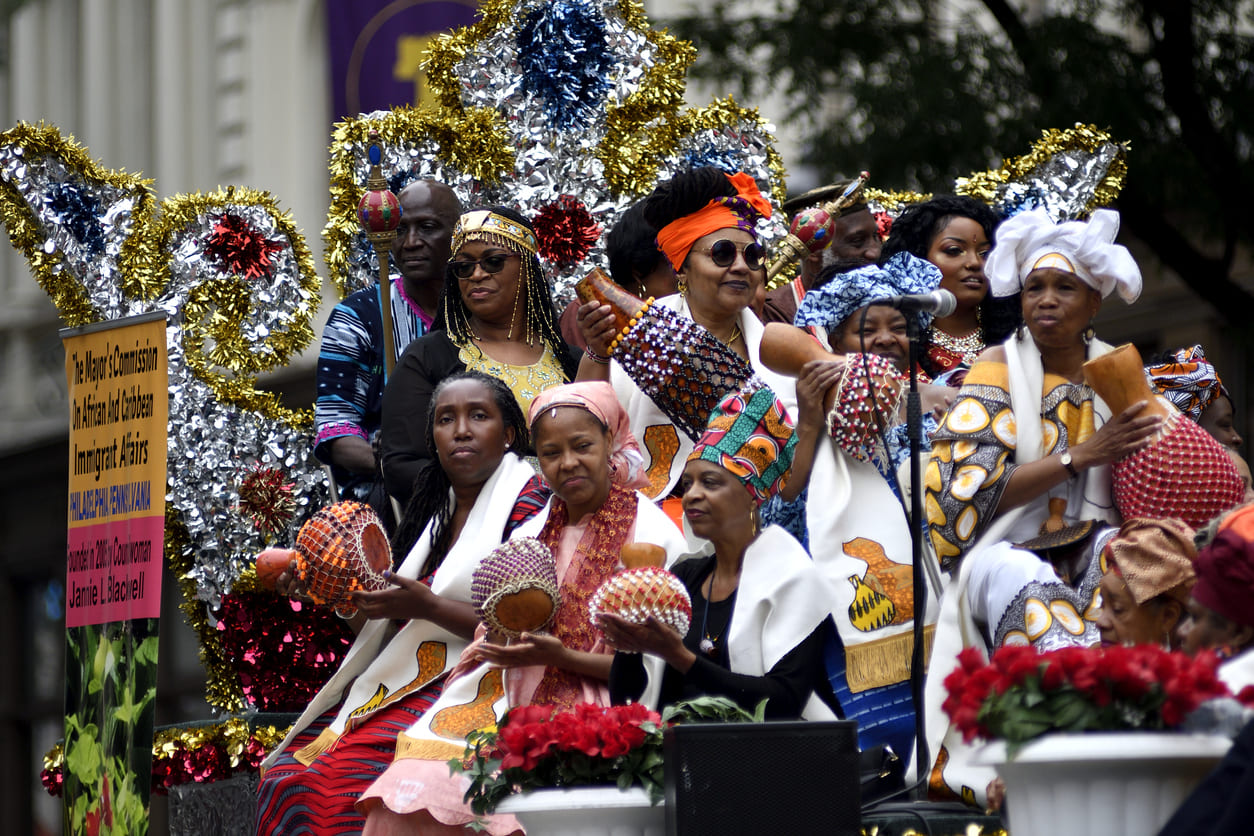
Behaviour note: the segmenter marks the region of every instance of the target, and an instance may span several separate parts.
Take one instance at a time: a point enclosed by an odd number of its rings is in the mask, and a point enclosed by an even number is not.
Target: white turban
[[[1034,270],[1050,267],[1073,273],[1105,298],[1115,289],[1126,303],[1133,303],[1141,294],[1142,278],[1136,262],[1125,247],[1113,243],[1119,228],[1119,216],[1116,211],[1103,209],[1094,211],[1089,222],[1071,221],[1055,224],[1045,210],[1037,209],[1013,216],[997,228],[995,245],[984,268],[992,294],[998,297],[1009,296],[1021,291],[1024,278]]]

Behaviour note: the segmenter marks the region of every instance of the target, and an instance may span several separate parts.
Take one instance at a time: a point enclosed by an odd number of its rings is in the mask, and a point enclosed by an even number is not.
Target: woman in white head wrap
[[[1037,537],[1050,512],[1050,499],[1065,499],[1064,521],[1098,520],[1117,526],[1120,521],[1111,499],[1109,464],[1148,444],[1161,419],[1140,414],[1146,404],[1137,403],[1116,417],[1082,380],[1085,361],[1110,351],[1110,346],[1095,338],[1091,323],[1104,297],[1116,292],[1128,304],[1141,294],[1141,273],[1128,251],[1113,242],[1119,226],[1116,211],[1097,210],[1090,221],[1055,224],[1043,210],[1013,216],[998,228],[998,242],[985,267],[993,295],[1021,294],[1023,326],[1002,345],[989,348],[977,360],[935,436],[924,482],[930,535],[942,565],[954,575],[942,599],[926,699],[934,786],[980,802],[991,773],[967,772],[951,735],[938,744],[949,723],[939,709],[944,697],[943,681],[961,648],[975,645],[990,653],[1002,641],[1034,642],[1056,633],[1038,620],[1020,591],[1033,583],[1060,581],[1046,562],[1010,545]],[[1074,600],[1046,617],[1074,623],[1075,636],[1085,634],[1083,616],[1097,611]]]

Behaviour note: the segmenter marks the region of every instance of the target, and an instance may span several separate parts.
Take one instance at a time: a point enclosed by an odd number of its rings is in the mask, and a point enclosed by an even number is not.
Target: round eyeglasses
[[[730,267],[735,261],[738,252],[742,254],[746,265],[751,270],[757,270],[762,268],[765,251],[761,244],[754,241],[739,245],[735,242],[728,239],[720,239],[701,251],[710,257],[716,266],[724,268]]]

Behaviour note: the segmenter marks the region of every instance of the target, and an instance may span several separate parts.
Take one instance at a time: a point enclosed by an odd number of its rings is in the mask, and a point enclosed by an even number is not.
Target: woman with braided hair
[[[398,362],[384,392],[380,459],[389,495],[405,505],[415,488],[415,479],[432,454],[426,443],[425,417],[434,386],[450,374],[470,368],[504,380],[525,412],[539,391],[573,380],[578,364],[560,335],[549,288],[537,256],[537,240],[530,222],[513,208],[497,206],[464,213],[455,226],[440,307],[431,333],[412,342]]]
[[[712,166],[680,173],[658,186],[644,201],[644,219],[658,230],[657,243],[677,274],[679,292],[655,303],[699,324],[749,364],[766,385],[776,392],[791,418],[796,418],[795,381],[766,369],[758,358],[763,326],[750,307],[765,278],[765,250],[754,231],[757,219],[770,217],[772,208],[751,176],[741,173],[730,175]],[[579,323],[589,347],[580,366],[579,380],[609,380],[630,417],[632,427],[647,455],[649,484],[642,492],[654,499],[665,499],[676,485],[695,440],[678,431],[662,410],[631,380],[621,366],[610,359],[610,343],[616,334],[610,306],[588,303],[579,309]]]
[[[359,834],[365,819],[353,808],[357,798],[392,761],[398,736],[433,704],[442,691],[450,670],[469,642],[477,624],[470,593],[472,575],[479,562],[519,526],[542,510],[550,493],[519,455],[529,447],[528,427],[512,392],[498,379],[475,371],[447,377],[433,392],[426,440],[436,456],[425,466],[419,487],[394,539],[394,554],[405,555],[387,590],[354,592],[359,634],[339,670],[317,694],[281,743],[268,757],[258,793],[257,833],[266,834]],[[300,592],[288,572],[275,585],[286,595]]]

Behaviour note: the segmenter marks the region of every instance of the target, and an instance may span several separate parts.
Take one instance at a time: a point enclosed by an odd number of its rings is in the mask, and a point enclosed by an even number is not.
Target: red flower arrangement
[[[549,706],[520,706],[509,711],[499,728],[472,733],[465,759],[449,761],[453,772],[465,772],[472,781],[466,799],[476,814],[490,814],[499,802],[512,793],[541,788],[558,788],[596,784],[616,784],[623,790],[640,783],[656,804],[662,797],[662,738],[665,725],[660,715],[640,705],[601,707],[586,703],[564,712]]]
[[[1010,754],[1025,743],[1049,732],[1109,731],[1137,729],[1157,730],[1181,727],[1187,715],[1207,700],[1230,695],[1216,674],[1217,659],[1209,652],[1192,657],[1150,645],[1062,649],[1041,653],[1030,647],[1002,647],[986,662],[977,648],[967,648],[958,656],[960,664],[944,681],[948,696],[942,706],[967,743],[976,738],[1005,740]]]

